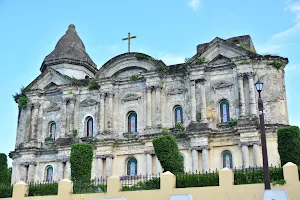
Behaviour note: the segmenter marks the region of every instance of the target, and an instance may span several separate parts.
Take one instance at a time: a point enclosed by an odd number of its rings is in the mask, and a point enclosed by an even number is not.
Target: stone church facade
[[[60,39],[55,48],[44,60],[40,69],[42,73],[25,88],[29,102],[26,108],[19,108],[18,124],[15,150],[9,154],[13,161],[12,182],[22,181],[31,182],[56,181],[70,176],[70,151],[72,143],[90,143],[94,145],[94,155],[92,171],[92,177],[116,175],[155,174],[164,171],[154,153],[152,139],[168,131],[177,137],[184,164],[185,171],[208,171],[225,167],[236,168],[262,165],[257,102],[258,96],[254,84],[259,78],[264,84],[262,95],[264,101],[268,155],[270,164],[278,166],[280,162],[277,146],[277,128],[288,124],[288,117],[284,73],[284,66],[288,63],[288,59],[277,56],[267,55],[263,56],[256,53],[250,36],[241,36],[227,39],[215,38],[210,42],[198,45],[196,54],[185,63],[167,66],[164,62],[142,53],[124,53],[111,59],[98,69],[87,53],[84,45],[77,33],[74,25],[70,25],[65,35]],[[274,68],[274,63],[282,63],[280,69]]]

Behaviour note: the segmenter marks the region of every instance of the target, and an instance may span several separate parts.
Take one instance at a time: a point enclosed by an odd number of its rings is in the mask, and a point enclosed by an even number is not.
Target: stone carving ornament
[[[53,102],[55,103],[51,103],[47,109],[46,107],[46,111],[49,112],[59,111],[60,109],[60,107],[57,103]]]
[[[233,85],[231,82],[226,81],[222,80],[222,81],[217,82],[213,84],[212,85],[212,89],[214,90],[218,89],[222,89],[230,87]]]

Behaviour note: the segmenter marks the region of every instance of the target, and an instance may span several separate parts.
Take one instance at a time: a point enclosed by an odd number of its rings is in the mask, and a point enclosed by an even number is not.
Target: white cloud
[[[158,55],[158,59],[162,60],[162,61],[168,65],[183,63],[185,58],[185,57],[181,55],[171,54],[173,53],[160,52]]]
[[[272,39],[279,40],[287,38],[295,35],[299,35],[300,31],[300,22],[297,23],[292,27],[284,31],[277,33],[270,38]]]
[[[188,6],[190,7],[195,11],[197,11],[201,6],[201,1],[203,0],[192,0],[188,2]]]

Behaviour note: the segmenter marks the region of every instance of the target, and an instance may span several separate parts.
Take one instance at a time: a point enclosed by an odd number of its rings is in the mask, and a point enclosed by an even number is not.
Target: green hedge
[[[57,195],[58,191],[58,183],[47,183],[43,184],[31,184],[29,185],[29,189],[28,196],[42,196],[53,195]]]
[[[199,187],[214,186],[219,186],[219,174],[217,173],[208,173],[206,174],[184,174],[176,175],[176,188]]]
[[[277,132],[278,134],[278,151],[280,155],[281,160],[281,164],[282,166],[288,162],[292,162],[297,165],[300,165],[300,132],[299,127],[295,126],[288,126],[290,127],[279,128]]]
[[[150,180],[145,182],[140,182],[132,186],[122,186],[122,191],[128,191],[145,190],[151,190],[160,189],[160,178],[154,178]]]
[[[71,177],[73,182],[78,181],[89,182],[91,178],[91,174],[93,155],[93,146],[89,144],[73,144],[71,148],[70,162],[71,164]]]
[[[8,185],[0,185],[0,198],[7,198],[12,197],[13,187],[14,186]]]
[[[162,136],[153,139],[153,144],[155,152],[156,155],[161,164],[164,171],[169,171],[174,174],[180,174],[184,173],[184,168],[183,161],[181,155],[179,151],[177,142],[174,136],[170,134]]]
[[[247,184],[264,183],[264,173],[262,169],[260,170],[247,170],[235,171],[234,174],[234,184],[237,185],[243,184]],[[283,168],[271,168],[270,171],[270,181],[275,184],[277,183],[282,184],[280,183],[284,183],[283,170]]]
[[[96,193],[103,192],[107,192],[107,185],[105,184],[92,184],[92,182],[75,181],[74,183],[73,181],[73,193],[76,194]]]
[[[0,183],[4,185],[10,185],[11,182],[10,177],[11,177],[10,174],[7,163],[7,158],[6,154],[1,153],[0,156]]]

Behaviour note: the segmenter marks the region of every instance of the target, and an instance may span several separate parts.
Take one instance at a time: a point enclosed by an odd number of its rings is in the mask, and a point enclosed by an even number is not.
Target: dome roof
[[[56,44],[55,48],[50,54],[46,56],[43,62],[40,70],[43,71],[49,66],[65,63],[73,64],[87,67],[90,70],[95,73],[97,71],[97,67],[96,65],[92,60],[87,53],[85,49],[85,47],[82,41],[77,34],[75,27],[72,23],[68,28],[65,35],[61,37],[57,44]]]

